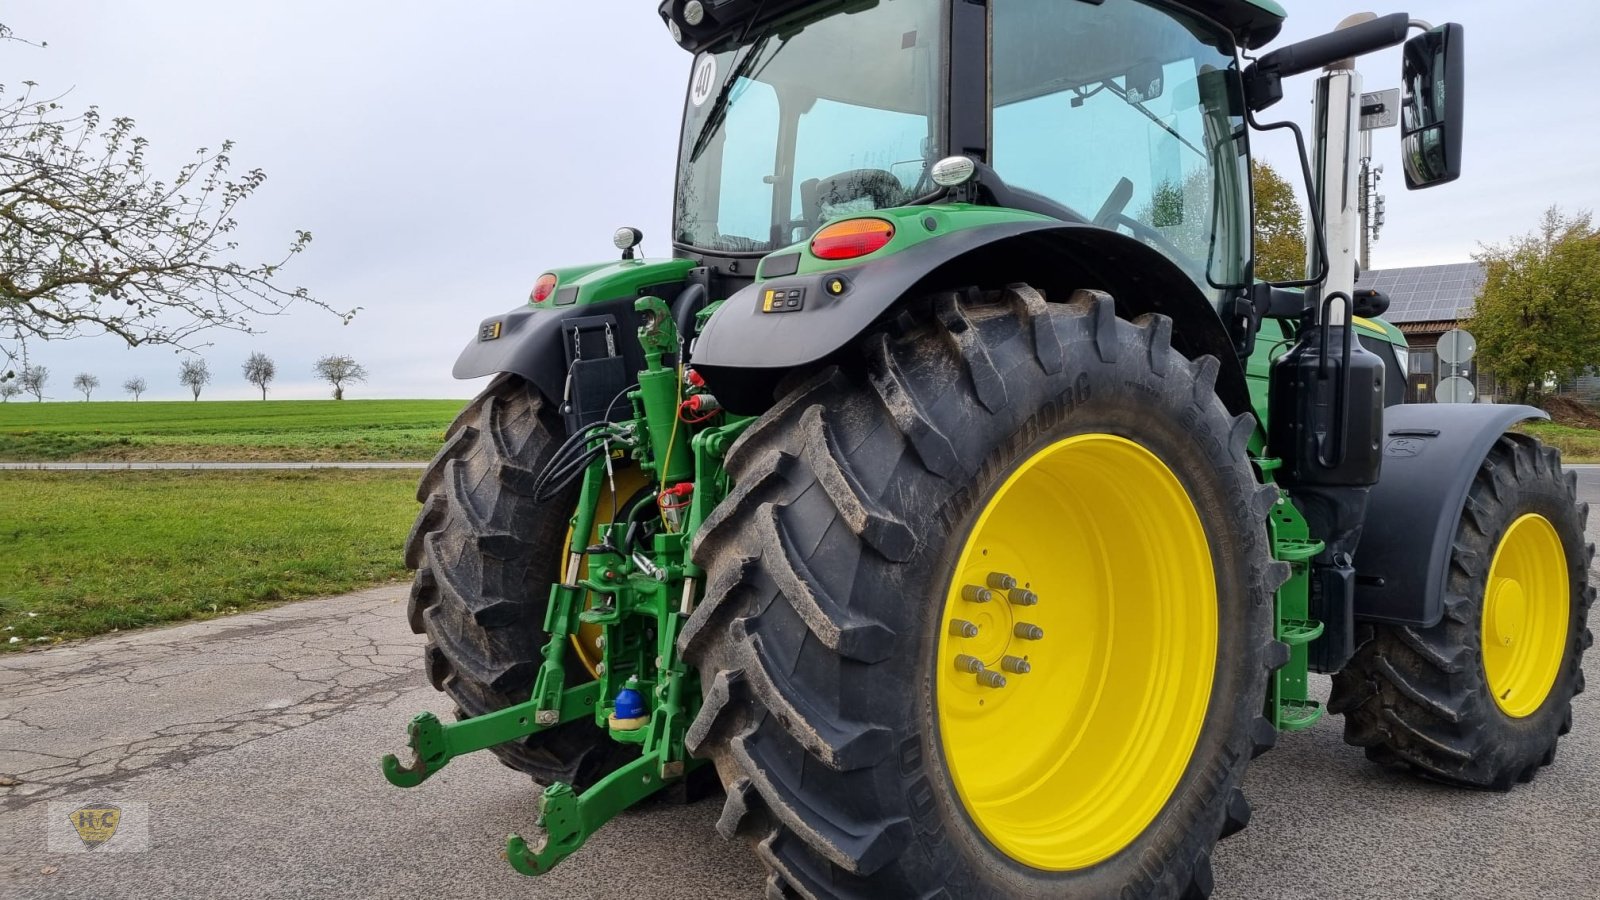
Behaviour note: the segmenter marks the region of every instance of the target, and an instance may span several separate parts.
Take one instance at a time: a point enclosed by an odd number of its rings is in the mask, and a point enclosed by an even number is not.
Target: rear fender
[[[625,357],[629,374],[644,369],[644,358],[635,335],[642,321],[632,307],[639,296],[658,295],[671,302],[679,293],[694,262],[680,259],[620,261],[553,271],[561,278],[552,297],[544,303],[524,306],[483,320],[452,368],[455,379],[469,379],[502,373],[514,373],[534,383],[548,399],[560,399],[564,393],[568,361],[561,326],[568,319],[611,316],[616,320],[615,350]]]
[[[1064,301],[1078,288],[1101,289],[1115,297],[1118,315],[1131,319],[1145,313],[1160,313],[1173,319],[1172,345],[1191,359],[1210,354],[1220,361],[1217,390],[1232,414],[1252,411],[1244,375],[1221,317],[1191,279],[1162,254],[1135,239],[1104,228],[1049,219],[1029,219],[966,227],[921,241],[881,259],[846,268],[817,271],[809,257],[796,274],[763,279],[728,298],[706,324],[693,349],[694,366],[728,409],[745,414],[760,413],[773,402],[772,391],[784,375],[795,368],[816,364],[841,349],[905,301],[935,290],[970,284],[993,286],[1022,281],[1041,289],[1049,300]],[[799,293],[799,308],[766,311],[767,292]],[[959,220],[959,216],[932,208],[917,214]],[[828,290],[835,280],[843,284],[842,292]]]
[[[627,296],[611,300],[559,308],[544,309],[526,306],[482,320],[476,334],[459,355],[452,372],[456,379],[469,379],[502,373],[514,373],[530,381],[550,400],[560,400],[564,393],[567,365],[562,326],[567,319],[612,315],[618,324],[617,350],[626,358],[629,372],[636,372],[644,367],[642,352],[634,335],[640,322],[633,308],[635,297]]]
[[[1384,450],[1380,482],[1371,488],[1363,532],[1353,561],[1357,574],[1354,611],[1357,620],[1430,627],[1440,622],[1452,544],[1471,484],[1497,438],[1520,421],[1549,418],[1546,413],[1530,406],[1483,404],[1409,404],[1385,409]]]

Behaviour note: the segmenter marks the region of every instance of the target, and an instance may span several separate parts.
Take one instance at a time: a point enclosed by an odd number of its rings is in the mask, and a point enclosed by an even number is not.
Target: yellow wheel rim
[[[570,639],[581,663],[591,676],[599,677],[597,667],[604,657],[602,644],[603,630],[601,626],[582,622]],[[614,469],[616,500],[620,514],[625,515],[627,511],[625,504],[651,482],[639,468],[631,466]],[[590,545],[600,540],[600,528],[612,521],[613,495],[610,482],[603,481],[598,502],[594,529],[590,537]],[[565,549],[571,545],[572,529],[570,523],[563,540],[563,558],[565,558]],[[588,558],[586,555],[580,566],[579,579],[588,578]],[[589,606],[593,599],[592,595],[585,599],[585,607]]]
[[[1087,434],[1067,438],[1033,455],[1005,481],[980,513],[964,545],[944,604],[935,691],[941,744],[959,799],[981,832],[1004,854],[1035,869],[1058,871],[1090,867],[1121,851],[1144,831],[1166,805],[1191,758],[1207,711],[1217,657],[1218,619],[1215,579],[1205,532],[1193,503],[1173,472],[1148,449],[1113,434]],[[1037,598],[1034,605],[1018,605],[993,575],[1008,575]],[[972,589],[986,585],[993,594],[987,602],[974,601]],[[1024,660],[1029,671],[1019,674],[1015,660]]]
[[[1483,606],[1482,651],[1485,675],[1498,707],[1514,719],[1528,716],[1541,707],[1554,684],[1565,655],[1570,611],[1564,550],[1552,523],[1538,514],[1525,514],[1514,521],[1501,539],[1491,563]]]

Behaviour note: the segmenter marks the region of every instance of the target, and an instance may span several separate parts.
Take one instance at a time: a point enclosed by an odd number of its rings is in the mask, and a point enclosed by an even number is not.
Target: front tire
[[[1575,475],[1562,476],[1558,452],[1525,435],[1507,434],[1499,439],[1476,473],[1453,542],[1441,622],[1431,628],[1377,624],[1346,668],[1335,676],[1330,711],[1345,715],[1345,739],[1375,761],[1409,769],[1428,778],[1471,787],[1507,790],[1515,783],[1532,781],[1538,769],[1554,761],[1558,739],[1572,728],[1572,698],[1584,689],[1582,654],[1593,642],[1585,621],[1595,593],[1587,579],[1594,548],[1584,542],[1588,507],[1577,500]]]
[[[736,489],[706,522],[693,552],[709,575],[705,599],[686,625],[679,647],[701,673],[705,702],[688,735],[690,751],[713,759],[729,794],[718,830],[750,839],[771,871],[768,894],[837,897],[1190,897],[1210,894],[1210,849],[1249,819],[1239,783],[1248,761],[1271,745],[1276,734],[1262,715],[1268,676],[1288,655],[1271,634],[1273,593],[1288,571],[1270,559],[1264,522],[1277,492],[1258,483],[1245,450],[1255,419],[1229,416],[1215,392],[1216,360],[1188,361],[1169,346],[1171,323],[1159,315],[1120,321],[1109,296],[1081,291],[1071,304],[1051,304],[1020,284],[1000,294],[942,294],[866,341],[864,361],[823,371],[779,402],[728,454]],[[954,679],[957,650],[949,642],[955,610],[998,637],[985,670],[996,674],[1022,624],[1003,595],[966,614],[962,589],[988,568],[978,555],[988,546],[1039,595],[1038,606],[1020,606],[1061,649],[1034,658],[1035,673],[1007,675],[1021,692],[1030,684],[1072,687],[1056,703],[1029,700],[995,723],[1011,746],[992,765],[1024,768],[1055,752],[1074,777],[1055,778],[1042,766],[1028,795],[1033,810],[1078,804],[1082,815],[1037,814],[982,789],[986,728],[955,725],[985,699]],[[1192,520],[1195,555],[1208,563],[1194,585],[1148,577],[1163,565],[1164,515]],[[1091,846],[1101,807],[1146,818],[1121,838]],[[1091,610],[1083,622],[1148,614],[1147,628],[1072,629],[1074,610]],[[1020,522],[1015,506],[1038,502],[1038,521],[1009,535],[985,529],[998,517]],[[1169,478],[1182,502],[1166,507],[1141,490],[1145,478]],[[1067,467],[1016,492],[1002,489],[1039,462]],[[1154,769],[1086,748],[1096,743],[1162,758]],[[1195,633],[1159,610],[1189,603]],[[1186,690],[1197,672],[1206,680],[1197,700],[1166,702]],[[1093,445],[1107,465],[1055,452]],[[1068,715],[1074,699],[1122,713]],[[1086,502],[1052,500],[1052,477]],[[1160,730],[1161,717],[1185,721],[1188,732]],[[1076,661],[1100,653],[1100,669]],[[1133,805],[1101,800],[1132,793]],[[1089,478],[1064,474],[1082,463]]]

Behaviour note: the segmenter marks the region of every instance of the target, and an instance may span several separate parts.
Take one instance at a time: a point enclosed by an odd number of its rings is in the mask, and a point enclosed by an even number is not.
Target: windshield
[[[1232,39],[1216,26],[1173,9],[1137,0],[1106,0],[1101,4],[1048,0],[993,0],[993,165],[1009,185],[1037,194],[1099,225],[1124,231],[1160,250],[1186,271],[1204,291],[1218,297],[1218,288],[1243,282],[1250,254],[1247,146]]]
[[[765,252],[802,240],[831,218],[901,204],[932,189],[927,170],[939,158],[937,110],[943,45],[941,0],[883,0],[868,9],[775,28],[724,52],[700,54],[692,69],[679,164],[674,241],[702,250],[736,253]]]

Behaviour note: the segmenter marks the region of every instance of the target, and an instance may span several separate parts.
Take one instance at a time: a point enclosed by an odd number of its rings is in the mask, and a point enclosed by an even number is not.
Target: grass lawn
[[[1547,422],[1530,422],[1519,426],[1521,430],[1538,438],[1547,445],[1560,449],[1564,463],[1591,463],[1600,462],[1600,430]]]
[[[47,645],[35,638],[72,638],[176,620],[207,617],[281,601],[341,592],[404,576],[401,547],[416,510],[416,472],[383,470],[272,471],[0,472],[0,650]]]
[[[466,402],[456,400],[368,400],[31,403],[14,401],[0,405],[0,460],[21,461],[69,460],[210,461],[269,460],[296,461],[429,460],[441,445],[447,425]]]

